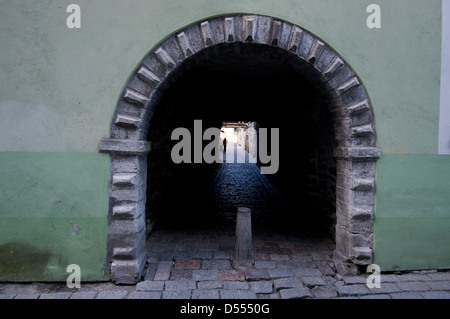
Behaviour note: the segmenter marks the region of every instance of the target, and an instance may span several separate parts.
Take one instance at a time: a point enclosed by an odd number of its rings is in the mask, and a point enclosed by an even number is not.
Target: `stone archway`
[[[168,38],[150,52],[128,82],[116,109],[111,130],[111,137],[101,141],[99,151],[109,153],[111,157],[110,201],[108,231],[107,264],[111,264],[111,279],[117,283],[131,284],[139,281],[146,259],[146,226],[145,217],[147,153],[151,151],[151,146],[147,139],[148,125],[155,106],[166,88],[183,70],[212,55],[218,55],[223,47],[238,43],[248,43],[273,47],[288,52],[297,63],[298,71],[329,97],[327,103],[333,118],[337,147],[334,151],[337,166],[336,181],[336,249],[334,255],[334,262],[338,271],[343,274],[355,273],[358,265],[370,265],[372,260],[376,162],[381,152],[375,145],[375,129],[370,101],[363,85],[347,63],[331,48],[318,38],[298,26],[272,17],[256,15],[232,15],[212,18],[189,26]]]

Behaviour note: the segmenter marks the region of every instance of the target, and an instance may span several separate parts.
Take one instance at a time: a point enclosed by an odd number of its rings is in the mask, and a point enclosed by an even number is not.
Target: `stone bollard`
[[[251,267],[253,262],[252,249],[252,236],[251,215],[251,211],[249,208],[241,207],[237,209],[236,226],[236,239],[234,256],[233,263],[233,268],[247,267]]]

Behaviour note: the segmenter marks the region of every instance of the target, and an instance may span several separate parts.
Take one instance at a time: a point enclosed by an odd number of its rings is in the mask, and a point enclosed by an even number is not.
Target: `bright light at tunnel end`
[[[176,128],[172,131],[171,140],[180,141],[174,145],[171,152],[171,159],[175,164],[186,163],[218,163],[229,162],[240,164],[241,163],[246,163],[245,158],[234,158],[234,152],[224,152],[224,144],[221,138],[221,130],[215,127],[202,130],[202,120],[194,120],[194,130],[193,134],[186,128],[182,127]],[[270,155],[268,154],[269,132],[267,128],[258,128],[258,144],[259,148],[258,155],[261,165],[260,170],[261,174],[276,174],[279,168],[279,128],[270,128]],[[249,158],[248,163],[256,163],[256,159]],[[203,149],[203,141],[212,141],[206,145]]]

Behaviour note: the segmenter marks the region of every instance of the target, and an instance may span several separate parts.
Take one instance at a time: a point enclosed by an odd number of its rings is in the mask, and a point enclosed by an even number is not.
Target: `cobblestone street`
[[[208,229],[192,230],[185,231],[177,230],[160,230],[154,233],[148,242],[149,255],[145,278],[136,285],[115,285],[109,282],[103,283],[81,283],[81,289],[68,289],[65,283],[54,283],[0,284],[0,299],[7,299],[245,299],[291,299],[295,298],[332,299],[450,299],[450,271],[429,271],[381,274],[381,288],[369,289],[366,284],[367,275],[355,276],[341,276],[336,273],[330,260],[334,247],[333,241],[319,236],[315,237],[271,232],[256,232],[253,239],[254,265],[249,269],[236,270],[231,267],[231,258],[234,246],[234,235],[231,229]]]
[[[252,222],[254,226],[262,226],[270,223],[270,217],[275,216],[282,208],[283,203],[277,192],[265,175],[260,174],[260,168],[255,164],[255,160],[244,150],[233,143],[229,143],[226,155],[224,155],[224,163],[219,166],[212,180],[210,190],[210,200],[211,210],[217,217],[218,224],[228,226],[234,226],[237,207],[249,207],[252,211]]]
[[[137,285],[136,289],[144,291],[153,289],[155,280],[169,282],[169,290],[163,292],[162,298],[233,298],[273,298],[290,296],[295,297],[312,297],[310,290],[300,281],[300,276],[314,277],[320,275],[320,268],[329,275],[335,275],[328,261],[334,245],[331,241],[320,238],[308,240],[309,247],[314,248],[312,254],[301,237],[262,232],[258,233],[254,232],[253,241],[253,248],[255,261],[253,267],[246,269],[236,270],[231,267],[231,261],[234,248],[235,235],[232,229],[210,229],[212,230],[166,231],[157,231],[148,243],[149,257],[145,281]],[[191,287],[181,292],[180,287]],[[179,287],[171,291],[172,286]],[[313,254],[317,259],[313,260]]]

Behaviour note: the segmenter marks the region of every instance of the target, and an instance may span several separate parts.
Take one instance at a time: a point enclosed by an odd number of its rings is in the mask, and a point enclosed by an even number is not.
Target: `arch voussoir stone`
[[[171,35],[147,55],[127,85],[117,106],[112,125],[111,138],[101,140],[100,151],[111,154],[111,177],[108,240],[108,263],[113,281],[126,284],[138,282],[145,262],[145,215],[147,154],[150,150],[150,143],[146,141],[148,124],[155,106],[165,87],[173,81],[180,67],[214,55],[219,55],[222,49],[228,45],[265,45],[289,52],[296,59],[298,69],[312,83],[334,98],[329,99],[330,111],[334,118],[335,133],[338,146],[333,152],[337,162],[336,203],[336,250],[334,254],[334,263],[341,274],[355,273],[358,265],[369,265],[372,261],[372,252],[376,163],[381,151],[375,147],[375,129],[370,101],[360,80],[343,58],[324,42],[299,26],[273,17],[248,14],[239,14],[216,17],[195,23]]]

